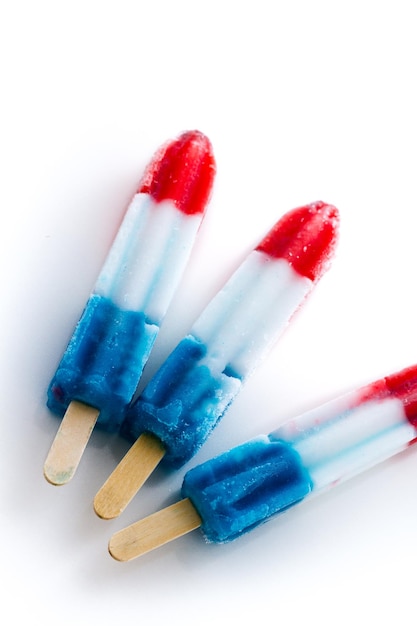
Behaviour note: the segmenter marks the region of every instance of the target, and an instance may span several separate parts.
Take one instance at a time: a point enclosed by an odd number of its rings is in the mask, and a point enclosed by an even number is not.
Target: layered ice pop
[[[118,560],[130,560],[200,526],[208,542],[222,543],[236,539],[276,515],[317,494],[324,492],[349,478],[402,451],[417,442],[417,364],[356,390],[292,419],[268,435],[262,435],[192,469],[186,473],[182,487],[183,500],[128,527],[113,536],[109,545],[110,553]]]
[[[72,477],[95,423],[109,432],[118,432],[127,406],[132,398],[164,317],[187,263],[210,196],[215,174],[215,163],[211,145],[207,137],[198,131],[189,131],[162,146],[153,157],[130,204],[93,290],[49,387],[47,404],[52,411],[64,418],[45,464],[44,471],[46,479],[53,484],[63,484]]]
[[[283,216],[249,255],[194,323],[188,335],[182,339],[145,388],[140,396],[129,408],[120,433],[135,443],[96,496],[94,507],[99,516],[107,519],[119,515],[161,459],[169,467],[178,468],[191,459],[200,448],[233,401],[250,375],[284,330],[294,313],[300,306],[329,265],[337,240],[339,218],[337,209],[321,201],[292,210]]]

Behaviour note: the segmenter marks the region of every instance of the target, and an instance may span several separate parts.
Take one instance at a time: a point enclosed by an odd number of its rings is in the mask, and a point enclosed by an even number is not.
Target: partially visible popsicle
[[[151,161],[131,202],[93,290],[48,390],[48,405],[51,410],[64,418],[44,466],[45,477],[53,484],[64,484],[73,476],[96,421],[104,429],[111,432],[118,431],[127,406],[132,398],[164,317],[187,263],[211,193],[215,172],[215,163],[211,145],[207,137],[198,131],[189,131],[162,146]]]
[[[182,488],[183,500],[144,519],[116,533],[110,540],[109,551],[115,559],[123,561],[130,560],[194,529],[200,527],[208,541],[220,543],[234,540],[276,515],[305,500],[328,489],[407,448],[417,442],[417,364],[320,406],[289,421],[269,435],[262,435],[192,469],[186,473]]]
[[[321,201],[292,210],[284,215],[250,254],[195,322],[187,336],[180,342],[145,388],[141,395],[130,407],[121,428],[121,433],[135,443],[96,496],[94,506],[97,514],[106,519],[119,515],[161,459],[170,467],[178,468],[190,459],[202,445],[234,399],[252,372],[284,330],[294,313],[300,306],[329,265],[337,240],[339,216],[336,208]]]

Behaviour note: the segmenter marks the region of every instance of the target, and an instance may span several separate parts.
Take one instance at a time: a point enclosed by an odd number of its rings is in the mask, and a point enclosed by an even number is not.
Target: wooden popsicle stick
[[[129,450],[95,496],[94,503],[94,509],[97,515],[104,519],[112,519],[118,516],[126,507],[153,471],[165,454],[165,448],[159,439],[150,433],[143,433]]]
[[[60,486],[69,482],[75,473],[99,415],[99,410],[77,401],[72,401],[69,405],[50,449],[44,465],[44,475],[47,481],[54,485]]]
[[[108,548],[112,557],[119,561],[129,561],[157,548],[200,527],[203,522],[189,499],[186,498],[127,527],[116,533],[111,537]]]

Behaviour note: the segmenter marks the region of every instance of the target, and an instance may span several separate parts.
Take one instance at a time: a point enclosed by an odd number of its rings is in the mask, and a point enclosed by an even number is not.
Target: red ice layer
[[[386,378],[386,383],[391,395],[392,395],[398,398],[402,401],[407,419],[414,427],[417,427],[417,365],[414,365]]]
[[[285,214],[276,224],[256,248],[272,257],[286,259],[299,274],[316,282],[326,270],[331,257],[332,257],[337,240],[339,225],[339,212],[334,206],[321,202],[317,202],[297,208]]]
[[[145,172],[138,191],[142,193],[148,193],[158,202],[164,200],[172,200],[178,209],[187,214],[203,213],[210,196],[216,169],[211,143],[203,133],[196,131],[186,131],[176,139],[164,145],[157,152]]]
[[[372,383],[364,388],[358,399],[358,404],[373,399],[380,399],[392,397],[399,399],[403,404],[406,417],[411,424],[417,428],[417,365],[414,365]]]

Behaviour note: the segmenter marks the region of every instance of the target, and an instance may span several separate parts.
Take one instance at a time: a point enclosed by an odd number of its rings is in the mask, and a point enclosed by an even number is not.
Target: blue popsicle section
[[[163,462],[172,467],[180,467],[192,457],[206,440],[210,432],[221,418],[241,387],[241,378],[227,366],[222,372],[212,373],[205,360],[207,347],[192,335],[188,335],[177,346],[145,388],[136,402],[128,409],[126,418],[121,428],[121,434],[131,441],[135,441],[144,432],[151,432],[161,440],[166,450]]]
[[[186,473],[182,488],[182,496],[190,499],[202,519],[202,530],[208,541],[220,543],[232,540],[240,536],[266,521],[272,516],[284,511],[304,499],[313,490],[313,483],[297,452],[284,442],[271,439],[265,436],[250,441],[194,468]]]
[[[98,425],[111,432],[118,431],[127,406],[134,394],[138,381],[157,335],[159,328],[145,319],[145,314],[121,309],[107,298],[93,294],[89,300],[51,383],[48,392],[48,407],[58,415],[63,416],[71,400],[78,400],[100,410]]]

